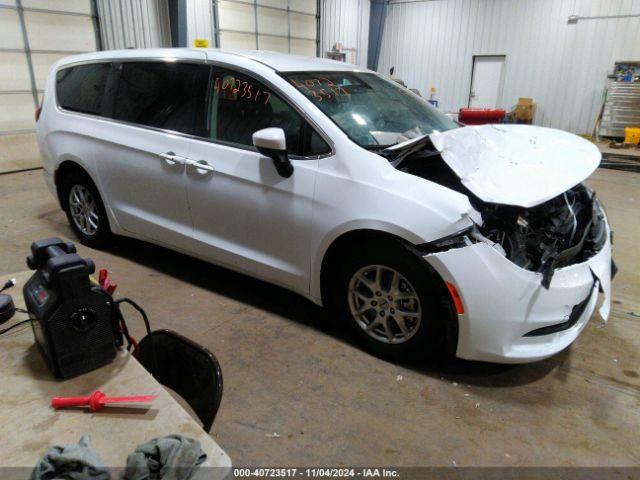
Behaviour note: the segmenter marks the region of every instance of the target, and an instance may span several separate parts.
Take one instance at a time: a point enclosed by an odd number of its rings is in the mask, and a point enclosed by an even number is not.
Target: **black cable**
[[[130,299],[125,297],[125,298],[120,299],[115,302],[116,304],[127,303],[137,310],[141,315],[145,324],[147,334],[151,334],[150,324],[147,316],[144,310],[136,303]]]
[[[19,322],[13,325],[2,330],[0,330],[0,335],[2,335],[19,326],[31,322],[31,319],[27,319]]]
[[[13,278],[9,280],[0,288],[0,293],[8,289],[13,287],[17,282],[15,278]]]

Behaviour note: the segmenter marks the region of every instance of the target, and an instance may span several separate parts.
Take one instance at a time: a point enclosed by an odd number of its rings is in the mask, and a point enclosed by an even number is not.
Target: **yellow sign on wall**
[[[209,44],[207,39],[195,39],[194,42],[194,46],[197,48],[208,48]]]

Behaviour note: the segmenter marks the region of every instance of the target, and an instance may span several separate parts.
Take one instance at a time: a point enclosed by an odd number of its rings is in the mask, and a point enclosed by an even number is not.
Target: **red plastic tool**
[[[151,403],[158,395],[127,396],[121,397],[107,397],[102,391],[94,391],[91,396],[69,397],[56,397],[52,398],[51,404],[54,409],[64,408],[65,407],[88,406],[94,412],[99,410],[108,404],[119,403]]]
[[[107,269],[101,269],[99,272],[99,277],[98,281],[101,287],[110,294],[113,294],[117,287],[117,284],[112,284],[108,273]]]

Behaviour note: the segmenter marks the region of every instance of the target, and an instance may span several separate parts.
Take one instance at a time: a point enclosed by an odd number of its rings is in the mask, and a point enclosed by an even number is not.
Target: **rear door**
[[[330,153],[330,148],[293,107],[262,81],[242,73],[214,67],[207,120],[208,126],[208,140],[193,140],[189,155],[191,161],[200,162],[200,166],[193,164],[187,165],[187,189],[194,225],[194,248],[199,256],[301,292],[308,291],[309,254],[313,198],[319,156]],[[295,173],[289,179],[279,176],[271,160],[257,152],[252,143],[253,132],[268,127],[278,127],[284,130]]]
[[[113,120],[104,120],[94,133],[98,140],[95,150],[95,157],[102,185],[107,197],[107,202],[122,229],[131,234],[184,250],[191,250],[192,226],[186,195],[185,165],[188,156],[189,140],[182,134],[195,135],[203,133],[197,129],[204,124],[206,96],[210,67],[199,62],[182,62],[173,60],[126,61],[114,64],[115,80],[112,110],[104,113]]]

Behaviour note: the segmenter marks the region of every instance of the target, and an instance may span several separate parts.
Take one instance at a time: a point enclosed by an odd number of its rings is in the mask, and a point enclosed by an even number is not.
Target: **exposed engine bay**
[[[516,265],[528,270],[542,273],[542,286],[548,289],[555,269],[588,260],[600,250],[606,241],[606,228],[602,209],[593,191],[581,183],[553,198],[535,206],[527,208],[513,205],[485,202],[463,185],[459,177],[447,164],[427,137],[424,141],[418,142],[406,149],[376,152],[386,157],[392,165],[401,171],[427,179],[466,195],[475,209],[482,214],[483,224],[449,238],[430,245],[433,251],[441,251],[483,241],[491,244]]]
[[[548,289],[554,269],[588,260],[600,250],[605,242],[606,232],[603,214],[593,193],[583,184],[579,184],[563,194],[535,207],[525,209],[514,207],[491,204],[478,205],[484,219],[484,223],[480,230],[485,237],[499,245],[511,261],[522,268],[543,273],[542,285]]]

